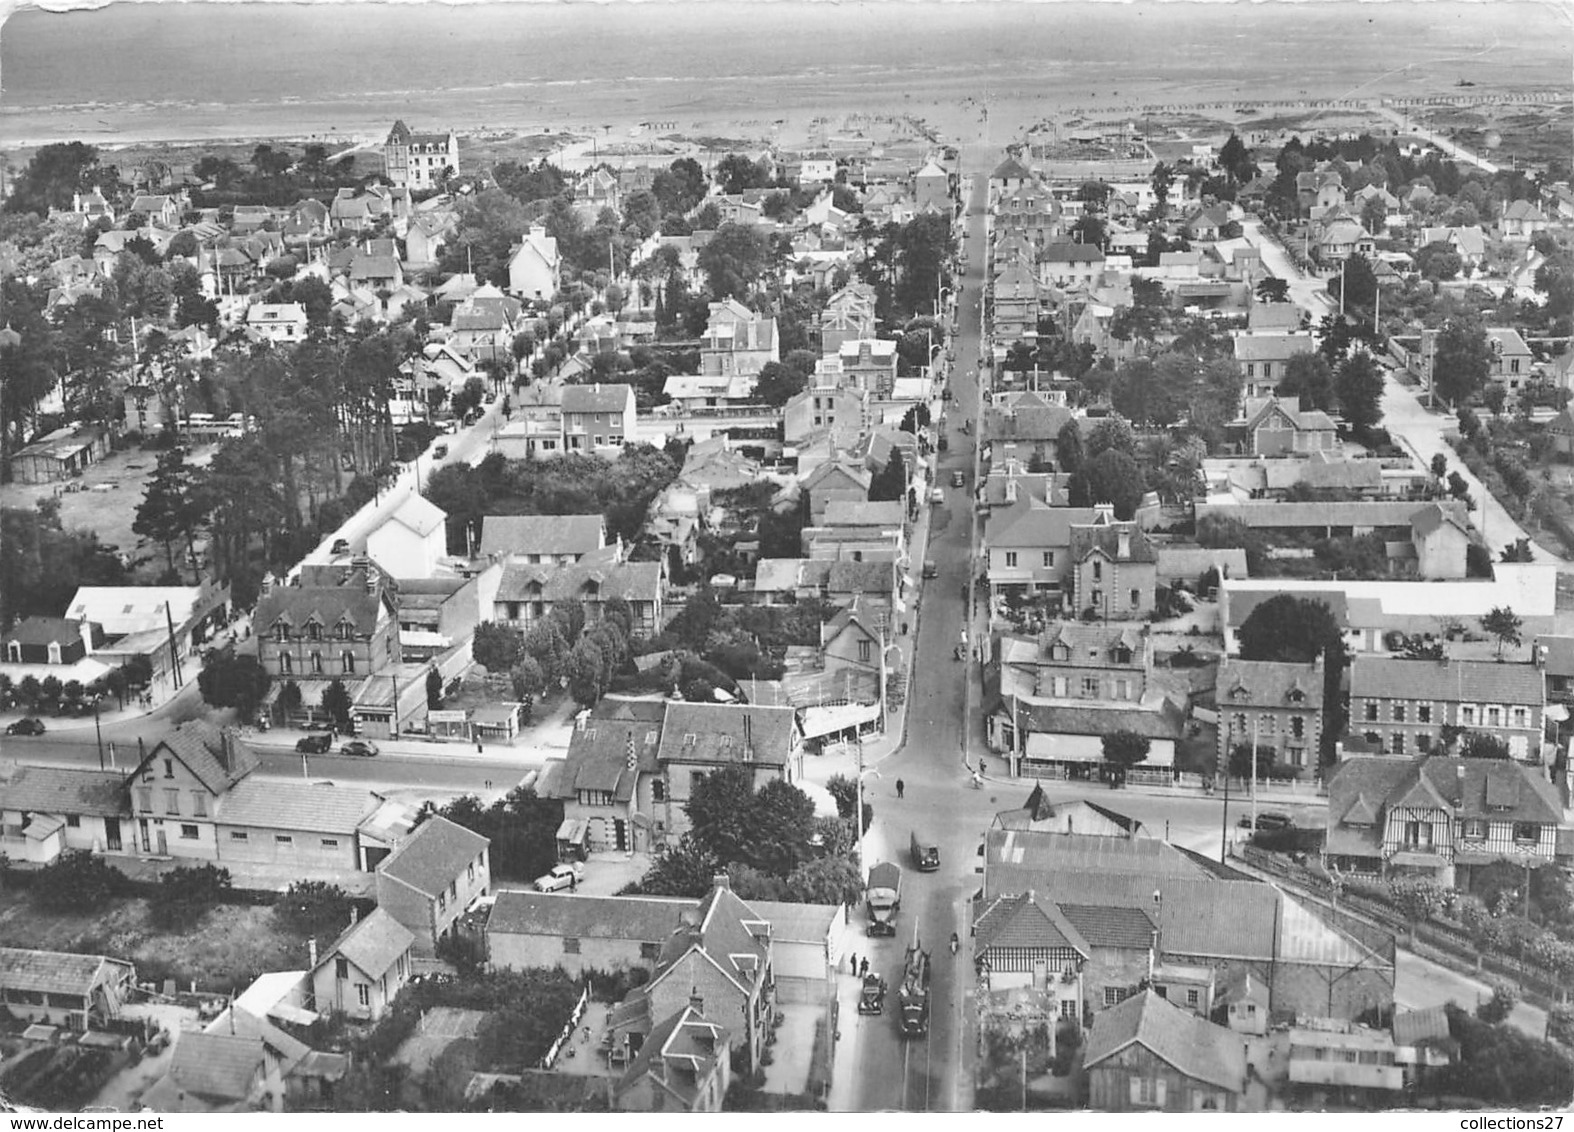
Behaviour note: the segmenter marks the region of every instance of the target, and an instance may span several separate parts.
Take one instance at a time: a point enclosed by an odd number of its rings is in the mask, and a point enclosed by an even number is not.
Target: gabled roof
[[[1091,508],[1070,508],[1052,507],[1037,499],[1019,497],[1018,502],[1002,511],[993,512],[986,528],[985,543],[987,547],[1068,548],[1071,544],[1073,524],[1089,523],[1096,512]]]
[[[1427,535],[1445,526],[1452,526],[1468,538],[1471,532],[1463,503],[1458,502],[1440,503],[1435,501],[1425,505],[1412,516],[1411,523],[1414,532],[1419,535]]]
[[[1059,905],[1060,912],[1078,931],[1089,946],[1134,951],[1148,951],[1153,947],[1156,926],[1147,912],[1142,908],[1063,903]]]
[[[1146,990],[1096,1014],[1084,1054],[1084,1068],[1090,1069],[1133,1043],[1140,1045],[1185,1076],[1236,1093],[1243,1093],[1246,1085],[1246,1058],[1241,1038],[1231,1030],[1216,1025],[1179,1006],[1173,1005],[1152,990]]]
[[[592,717],[573,730],[563,765],[553,780],[553,795],[572,800],[582,791],[606,792],[622,803],[632,799],[639,774],[656,772],[661,723],[632,720],[623,721]]]
[[[353,835],[365,818],[377,809],[381,800],[370,790],[353,786],[326,786],[307,782],[257,778],[253,777],[236,784],[218,803],[215,820],[219,825],[260,827],[328,834]]]
[[[596,896],[511,890],[498,891],[486,928],[488,934],[517,934],[662,943],[684,926],[684,915],[698,907],[693,899],[633,896]]]
[[[1489,703],[1540,706],[1544,703],[1544,679],[1541,669],[1531,663],[1504,663],[1476,660],[1412,660],[1364,655],[1357,655],[1352,662],[1350,677],[1350,696],[1458,703]]]
[[[616,562],[615,557],[616,548],[610,547],[590,554],[576,563],[563,565],[510,562],[506,564],[495,597],[497,601],[535,601],[579,600],[591,596],[603,601],[618,598],[633,602],[651,603],[659,599],[661,584],[661,562]]]
[[[991,175],[991,180],[1026,179],[1032,176],[1031,171],[1016,155],[1010,155],[997,166]]]
[[[379,579],[368,579],[363,568],[355,567],[347,571],[343,585],[276,585],[259,599],[254,620],[257,633],[268,633],[280,619],[297,631],[303,626],[314,621],[327,631],[345,621],[361,633],[370,634],[378,623],[386,599]]]
[[[179,726],[155,746],[141,765],[150,766],[166,751],[181,762],[209,791],[216,795],[224,794],[260,765],[256,754],[231,731],[227,733],[204,721],[192,720]]]
[[[660,763],[708,763],[720,765],[753,764],[779,767],[787,764],[797,723],[794,708],[750,705],[668,702],[658,753]]]
[[[480,548],[481,555],[510,555],[514,556],[584,554],[602,548],[605,543],[605,520],[601,514],[582,515],[535,515],[505,516],[491,515],[483,517]]]
[[[1298,399],[1270,397],[1246,400],[1244,407],[1244,420],[1246,428],[1252,431],[1274,424],[1291,426],[1295,431],[1333,431],[1337,428],[1330,417],[1321,410],[1305,410],[1300,408]]]
[[[595,413],[600,412],[621,413],[632,403],[634,395],[632,387],[626,384],[617,383],[609,384],[596,383],[591,385],[573,384],[563,386],[561,406],[563,412]]]
[[[1461,818],[1494,821],[1520,821],[1562,825],[1565,816],[1556,790],[1541,774],[1514,761],[1423,756],[1408,760],[1385,756],[1355,756],[1340,762],[1329,782],[1329,815],[1340,814],[1340,826],[1361,820],[1375,805],[1390,806],[1409,804],[1446,810]],[[1331,843],[1336,829],[1330,828]]]
[[[1,638],[5,643],[15,642],[25,646],[47,646],[51,644],[68,645],[74,643],[82,643],[82,621],[74,619],[50,617],[28,617],[19,621]]]
[[[1096,551],[1112,561],[1135,563],[1149,563],[1157,561],[1154,549],[1141,528],[1135,523],[1092,523],[1071,526],[1070,552],[1074,560],[1082,561]],[[1120,555],[1122,536],[1126,539],[1126,554]]]
[[[421,495],[412,494],[385,521],[384,526],[396,523],[403,526],[422,538],[444,526],[448,514]]]
[[[128,792],[124,774],[120,772],[49,766],[19,766],[8,780],[0,777],[0,809],[34,813],[118,816],[128,812]]]
[[[840,499],[832,499],[826,503],[823,522],[825,526],[875,527],[883,528],[902,527],[905,520],[905,506],[901,500],[881,501],[876,502]]]
[[[1090,953],[1088,943],[1056,906],[1039,900],[1034,892],[998,897],[988,902],[973,924],[975,953],[983,953],[993,948],[1073,950],[1086,959]]]
[[[430,818],[377,867],[377,873],[399,881],[432,898],[444,891],[490,843],[489,839],[436,814]]]
[[[1104,258],[1104,252],[1095,245],[1078,243],[1070,241],[1055,241],[1046,245],[1038,256],[1039,262],[1052,263],[1092,263],[1101,262]]]
[[[1260,331],[1235,335],[1233,339],[1234,356],[1237,361],[1272,361],[1285,360],[1297,355],[1310,353],[1316,349],[1316,341],[1310,333]]]
[[[265,1051],[263,1042],[259,1037],[209,1033],[202,1031],[184,1030],[177,1033],[168,1074],[169,1080],[181,1091],[206,1098],[232,1102],[247,1101],[253,1083],[264,1065]]]
[[[370,978],[377,979],[393,968],[398,958],[410,950],[415,940],[413,933],[381,907],[349,927],[325,953],[315,969],[320,969],[340,954]]]
[[[989,406],[985,411],[982,433],[986,443],[1019,441],[1048,442],[1057,440],[1061,431],[1074,417],[1064,406],[1020,401],[1008,407]]]
[[[108,974],[130,972],[131,964],[126,961],[99,955],[68,953],[28,949],[0,947],[0,988],[6,988],[79,997],[85,996]]]
[[[1320,712],[1323,694],[1323,671],[1320,657],[1311,664],[1244,660],[1226,657],[1218,669],[1216,698],[1220,712],[1228,711],[1234,705],[1247,705],[1255,707],[1300,707],[1307,711]],[[1297,693],[1302,697],[1298,702],[1292,697]]]

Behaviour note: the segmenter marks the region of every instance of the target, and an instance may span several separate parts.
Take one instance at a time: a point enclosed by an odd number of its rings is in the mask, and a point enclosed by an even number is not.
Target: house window
[[[1116,697],[1120,699],[1126,699],[1130,698],[1130,682],[1124,679],[1116,680]]]
[[[446,893],[439,892],[437,895],[437,905],[440,912],[445,910],[447,905]]]
[[[467,867],[467,881],[473,885],[475,878],[475,864],[472,860]]]
[[[1429,822],[1415,821],[1405,822],[1404,839],[1404,845],[1409,848],[1430,849],[1432,841],[1432,827]]]
[[[1424,724],[1430,724],[1432,721],[1432,709],[1430,704],[1422,704],[1417,706],[1417,722]]]
[[[1099,696],[1100,686],[1098,678],[1094,677],[1084,677],[1082,681],[1082,694],[1086,697],[1095,697]]]
[[[1502,712],[1500,708],[1496,706],[1490,706],[1485,709],[1485,725],[1489,727],[1497,727],[1501,726],[1502,716]]]
[[[356,665],[355,654],[351,651],[347,650],[342,653],[342,660],[343,672],[347,674],[353,674],[356,670]]]
[[[314,622],[307,624],[307,636],[310,641],[320,641],[322,638],[320,625]]]
[[[1102,564],[1101,560],[1095,559],[1092,564],[1092,577],[1095,582],[1102,581]]]
[[[867,640],[862,640],[858,642],[858,658],[860,662],[868,663],[871,659],[872,653],[872,642]]]
[[[322,661],[322,655],[320,651],[313,651],[310,655],[310,660],[311,672],[315,675],[321,675],[323,670]]]
[[[279,657],[281,673],[285,675],[289,675],[293,673],[293,661],[291,656],[287,653],[280,653]]]
[[[1139,589],[1134,588],[1130,590],[1130,604],[1133,609],[1138,609],[1141,605],[1141,595]]]
[[[349,966],[347,958],[338,955],[335,959],[335,970],[336,978],[341,979],[347,979],[349,976]]]
[[[651,794],[653,802],[662,802],[666,801],[666,785],[664,781],[660,779],[653,779],[651,785]]]
[[[275,840],[277,846],[283,848],[293,848],[293,835],[277,834]]]
[[[1188,988],[1186,991],[1186,1002],[1188,1007],[1197,1007],[1200,1002],[1200,991],[1195,988]]]
[[[1526,727],[1528,724],[1528,713],[1526,708],[1522,707],[1516,707],[1512,709],[1513,713],[1513,725],[1516,727]]]
[[[186,823],[180,826],[180,836],[182,840],[199,840],[199,828],[196,824]]]
[[[1105,986],[1103,995],[1105,1007],[1110,1007],[1119,1004],[1122,1000],[1121,988],[1114,986]]]
[[[1523,844],[1538,844],[1541,838],[1540,824],[1532,822],[1515,822],[1513,826],[1513,838],[1516,843]]]
[[[1289,721],[1290,727],[1290,733],[1293,738],[1300,739],[1305,737],[1305,718],[1301,716],[1292,716]]]
[[[357,999],[360,1007],[369,1007],[370,991],[369,984],[357,983],[356,986]]]
[[[349,624],[341,621],[336,627],[336,635],[339,640],[349,640],[351,636],[351,630]]]
[[[1401,755],[1405,753],[1405,734],[1402,732],[1393,732],[1390,737],[1390,746],[1389,753],[1397,755]]]
[[[174,764],[173,759],[163,759],[164,769],[164,778],[171,779],[175,777],[174,772]]]
[[[1392,710],[1393,718],[1393,722],[1400,723],[1406,722],[1406,709],[1405,705],[1399,704],[1394,704]]]
[[[1070,1019],[1074,1020],[1078,1018],[1080,1005],[1076,999],[1066,999],[1061,1001],[1060,1006],[1060,1016],[1065,1019]]]
[[[80,815],[66,815],[65,820],[67,828],[80,828]]]
[[[233,842],[240,843],[244,843],[249,840],[249,836],[246,831],[232,830],[229,834],[229,839]]]
[[[207,816],[206,795],[199,791],[192,791],[193,811],[193,816],[203,817]]]
[[[1488,822],[1483,819],[1465,819],[1462,824],[1461,837],[1470,840],[1485,840],[1488,832]]]
[[[281,643],[287,641],[288,637],[288,629],[285,623],[281,621],[275,623],[273,631],[273,637],[275,641]]]
[[[576,955],[580,954],[580,939],[575,937],[563,937],[563,953],[570,954]]]
[[[1368,722],[1375,722],[1378,717],[1378,705],[1373,702],[1367,702],[1364,706],[1364,719]]]
[[[1016,568],[1018,556],[1016,551],[1009,551],[1005,553],[1005,563],[1007,568]]]
[[[1461,705],[1459,709],[1459,715],[1461,724],[1467,726],[1473,726],[1476,722],[1476,709],[1474,705]]]
[[[169,815],[179,815],[180,811],[180,791],[177,789],[168,789],[165,791],[166,801],[165,812]]]
[[[337,850],[339,846],[339,840],[335,838],[320,838],[320,847],[325,850]]]

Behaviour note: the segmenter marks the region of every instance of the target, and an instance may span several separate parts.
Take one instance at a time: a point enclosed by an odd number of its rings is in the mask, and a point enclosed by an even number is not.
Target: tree
[[[1421,923],[1430,920],[1443,910],[1447,893],[1443,887],[1434,881],[1422,879],[1406,879],[1389,882],[1389,898],[1410,924],[1411,942],[1414,947],[1416,927]]]
[[[1057,435],[1056,458],[1060,471],[1074,474],[1080,471],[1085,461],[1085,454],[1081,430],[1078,420],[1068,420]]]
[[[4,203],[4,211],[11,213],[34,213],[46,217],[52,209],[71,209],[74,193],[89,189],[93,184],[98,168],[98,153],[95,147],[76,141],[68,143],[44,145],[37,150],[21,173],[12,180],[12,190]]]
[[[1446,243],[1438,242],[1424,246],[1416,251],[1413,258],[1416,269],[1423,279],[1439,281],[1447,281],[1456,278],[1463,268],[1463,259],[1453,247]]]
[[[1365,310],[1373,309],[1378,291],[1378,284],[1372,265],[1363,255],[1352,254],[1343,261],[1340,275],[1331,279],[1329,285],[1330,291],[1341,293],[1345,306]]]
[[[1324,672],[1322,757],[1332,758],[1334,737],[1343,733],[1348,711],[1342,691],[1342,677],[1347,661],[1341,626],[1327,605],[1318,601],[1281,593],[1257,606],[1242,624],[1238,635],[1242,659],[1306,664],[1322,655]]]
[[[753,834],[748,862],[758,868],[779,875],[788,875],[801,865],[809,853],[815,822],[814,804],[802,790],[784,779],[774,778],[765,783],[755,794],[750,807]]]
[[[441,710],[443,702],[443,682],[442,675],[435,666],[428,671],[425,683],[426,698],[429,710]]]
[[[570,649],[566,664],[569,691],[576,703],[583,707],[592,707],[604,693],[610,676],[606,654],[596,643],[587,637],[581,637]]]
[[[149,478],[142,502],[138,505],[132,528],[133,533],[161,543],[165,548],[169,570],[175,573],[174,543],[184,535],[194,558],[194,534],[203,510],[192,474],[185,462],[185,453],[177,448],[159,454],[153,475]],[[194,583],[201,581],[194,566]]]
[[[218,652],[211,655],[198,676],[198,685],[204,701],[214,707],[233,707],[241,719],[248,720],[254,716],[271,683],[271,677],[254,655],[236,655],[231,652]]]
[[[769,257],[769,249],[765,238],[750,225],[727,223],[718,228],[711,240],[698,254],[697,265],[705,274],[710,292],[715,299],[742,298],[750,294],[763,273]]]
[[[322,693],[320,704],[321,708],[333,721],[340,731],[347,733],[351,725],[351,698],[343,682],[336,678],[329,683]]]
[[[1448,465],[1446,456],[1440,452],[1434,454],[1430,463],[1430,469],[1433,476],[1441,481],[1445,479],[1448,473]]]
[[[1250,151],[1236,134],[1232,133],[1220,149],[1218,162],[1233,181],[1239,184],[1245,184],[1253,180],[1257,175],[1257,168],[1251,157]]]
[[[1501,660],[1505,645],[1517,646],[1521,644],[1523,621],[1508,607],[1495,607],[1479,620],[1483,630],[1497,639],[1497,658]]]
[[[740,194],[748,190],[767,187],[771,180],[768,168],[762,163],[756,162],[742,154],[730,153],[717,163],[715,171],[716,179],[723,193],[731,195]]]
[[[1369,355],[1363,352],[1355,352],[1346,357],[1339,365],[1336,372],[1334,390],[1343,415],[1354,430],[1361,431],[1376,427],[1382,420],[1381,400],[1383,393],[1383,379],[1377,367]]]
[[[287,930],[305,936],[335,937],[349,923],[353,901],[345,891],[336,885],[321,881],[295,881],[275,902],[273,915]]]
[[[850,822],[857,807],[858,787],[854,780],[839,774],[831,777],[826,784],[826,788],[836,802],[838,813],[843,820]],[[871,803],[865,801],[863,807],[863,829],[866,833],[872,821],[873,811]]]
[[[1460,757],[1499,760],[1506,760],[1510,758],[1509,746],[1505,741],[1493,735],[1483,732],[1468,732],[1462,738],[1460,744]]]
[[[1518,1000],[1518,994],[1513,985],[1504,980],[1494,979],[1489,982],[1492,992],[1490,999],[1478,1006],[1477,1017],[1482,1021],[1492,1026],[1506,1022]]]
[[[1432,384],[1437,393],[1450,403],[1458,403],[1467,399],[1481,389],[1486,381],[1492,365],[1491,344],[1483,328],[1473,321],[1455,320],[1446,324],[1437,334],[1432,366]]]
[[[1146,760],[1151,750],[1151,739],[1129,730],[1119,730],[1102,736],[1102,756],[1105,763],[1114,767],[1115,780],[1123,784],[1130,769]]]
[[[754,833],[752,826],[753,795],[751,771],[743,767],[729,766],[697,777],[692,787],[685,811],[691,824],[692,836],[698,845],[724,863],[749,859]]]
[[[1255,748],[1255,764],[1253,755],[1254,746],[1250,741],[1231,745],[1228,754],[1228,772],[1231,777],[1243,780],[1251,780],[1254,776],[1259,779],[1271,777],[1271,771],[1274,765],[1275,757],[1275,748],[1258,744]]]
[[[511,626],[485,621],[477,626],[473,636],[472,653],[474,660],[492,673],[501,673],[509,670],[524,654],[524,638],[522,633]]]
[[[1082,470],[1073,477],[1071,488],[1072,506],[1086,506],[1102,503],[1112,503],[1116,519],[1124,521],[1131,520],[1141,502],[1145,489],[1143,474],[1135,460],[1124,452],[1111,449],[1102,452],[1088,461]],[[1078,503],[1077,499],[1086,499],[1087,503]]]
[[[1272,276],[1267,276],[1258,282],[1255,288],[1255,293],[1258,301],[1266,303],[1278,303],[1288,301],[1289,297],[1289,284],[1287,280]]]
[[[660,846],[649,869],[634,887],[643,895],[700,898],[711,890],[716,875],[721,866],[715,855],[700,845],[690,833],[685,833],[675,845]]]
[[[1334,372],[1327,359],[1318,353],[1307,352],[1295,355],[1285,364],[1284,375],[1274,392],[1279,396],[1298,398],[1302,408],[1332,411],[1336,397]]]
[[[805,375],[781,363],[769,362],[762,367],[757,379],[755,389],[756,399],[775,408],[784,406],[805,387],[807,379]]]
[[[1150,184],[1156,201],[1154,212],[1157,217],[1162,218],[1167,214],[1171,183],[1175,175],[1175,168],[1160,160],[1150,173]]]
[[[908,476],[904,458],[900,449],[892,447],[886,464],[871,480],[868,495],[869,502],[903,500],[907,497],[908,483]]]
[[[1130,423],[1120,416],[1111,416],[1100,419],[1088,436],[1085,447],[1086,458],[1091,459],[1109,450],[1116,450],[1134,458],[1137,454],[1137,443],[1135,434]]]
[[[188,930],[195,926],[212,906],[224,901],[232,887],[232,877],[227,869],[206,864],[193,867],[177,867],[161,875],[158,887],[150,902],[150,912],[154,922],[165,928]]]
[[[127,879],[124,874],[88,850],[67,850],[52,862],[37,871],[31,889],[34,900],[47,911],[77,913],[93,911],[102,913],[110,900],[124,893],[127,888]]]

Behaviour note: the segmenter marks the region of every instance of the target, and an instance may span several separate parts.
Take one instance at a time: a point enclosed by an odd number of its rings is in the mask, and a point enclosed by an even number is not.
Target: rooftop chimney
[[[720,872],[713,875],[713,887],[715,891],[730,890],[730,879],[728,874],[724,872]]]
[[[1131,558],[1131,533],[1129,529],[1123,529],[1118,532],[1117,539],[1117,556],[1121,561]]]
[[[318,947],[316,938],[308,939],[309,967],[314,969],[317,965],[318,961]]]
[[[1462,762],[1456,765],[1455,796],[1454,803],[1456,808],[1462,807],[1465,799],[1465,767]]]

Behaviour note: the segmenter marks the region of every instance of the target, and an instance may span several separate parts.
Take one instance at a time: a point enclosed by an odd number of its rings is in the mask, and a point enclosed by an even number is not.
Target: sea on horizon
[[[91,12],[18,11],[0,28],[0,145],[74,136],[104,144],[126,139],[366,134],[402,116],[416,128],[468,130],[601,121],[752,119],[799,107],[903,108],[925,117],[925,104],[973,97],[1077,105],[1164,101],[1362,97],[1436,92],[1459,81],[1544,89],[1570,86],[1574,46],[1553,12],[1529,0],[1401,2],[1205,3],[972,2],[764,3],[682,0],[676,3],[321,3],[121,3]]]

